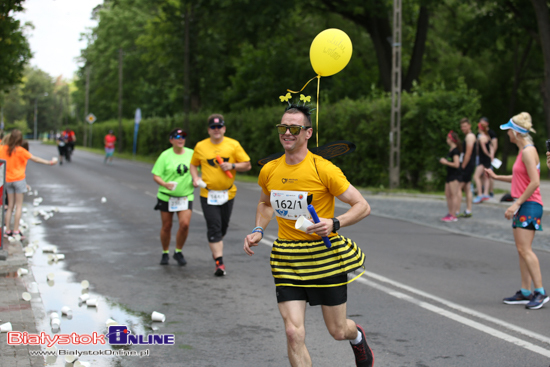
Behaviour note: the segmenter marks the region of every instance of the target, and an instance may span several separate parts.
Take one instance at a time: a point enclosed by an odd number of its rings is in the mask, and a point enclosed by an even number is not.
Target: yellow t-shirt
[[[191,162],[192,165],[201,167],[202,179],[206,184],[209,190],[229,190],[228,195],[229,200],[233,199],[236,195],[237,189],[233,182],[236,174],[236,170],[230,170],[234,178],[229,178],[224,171],[220,168],[216,158],[218,154],[224,162],[234,163],[247,162],[251,160],[238,141],[224,136],[223,142],[214,145],[209,138],[203,140],[197,143],[194,149],[194,153]],[[208,197],[208,190],[201,188],[200,193],[200,197]]]
[[[285,160],[285,155],[266,164],[262,169],[259,176],[258,183],[266,195],[270,196],[272,190],[304,191],[308,193],[307,202],[313,205],[319,217],[324,218],[332,218],[334,214],[335,197],[344,193],[351,185],[339,167],[329,161],[308,151],[308,153],[303,161],[295,165],[288,165]],[[295,220],[276,217],[279,226],[278,235],[279,239],[294,240],[317,240],[321,238],[314,234],[309,235],[302,231],[295,229]]]

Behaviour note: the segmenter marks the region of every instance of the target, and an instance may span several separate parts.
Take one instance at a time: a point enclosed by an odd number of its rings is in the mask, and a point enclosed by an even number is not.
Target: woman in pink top
[[[507,176],[497,175],[490,169],[484,170],[491,178],[502,181],[511,182],[511,196],[517,200],[505,211],[505,219],[513,219],[512,224],[515,242],[519,256],[521,279],[521,288],[514,296],[502,299],[505,304],[525,304],[527,309],[539,309],[550,300],[543,287],[540,266],[538,258],[532,249],[532,242],[536,231],[542,230],[541,223],[543,204],[539,190],[540,178],[540,164],[539,157],[528,131],[535,132],[532,128],[531,116],[525,111],[513,117],[508,123],[500,126],[501,130],[506,130],[511,142],[518,146],[519,152],[513,167],[512,175]],[[534,283],[534,293],[531,292],[531,283]]]

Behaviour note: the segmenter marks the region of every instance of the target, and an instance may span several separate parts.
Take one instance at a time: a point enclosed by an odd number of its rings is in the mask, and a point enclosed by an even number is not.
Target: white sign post
[[[93,126],[92,126],[95,121],[96,121],[96,116],[91,113],[87,115],[85,119],[90,125],[90,147],[92,147],[92,146]]]

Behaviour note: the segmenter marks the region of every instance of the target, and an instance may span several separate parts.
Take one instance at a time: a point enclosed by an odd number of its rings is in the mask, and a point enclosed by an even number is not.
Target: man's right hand
[[[195,188],[199,186],[199,181],[200,183],[201,178],[197,177],[198,178],[193,178],[192,183]]]
[[[250,234],[245,237],[244,242],[244,251],[250,256],[254,255],[254,251],[251,250],[251,247],[258,246],[258,245],[261,240],[263,236],[260,232],[256,232]]]

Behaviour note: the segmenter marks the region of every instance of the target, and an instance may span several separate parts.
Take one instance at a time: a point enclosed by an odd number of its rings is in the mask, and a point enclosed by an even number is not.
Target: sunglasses
[[[220,129],[224,126],[220,125],[213,125],[208,128],[212,129]]]
[[[306,130],[312,127],[307,126],[303,126],[295,125],[290,126],[286,125],[276,125],[277,130],[280,135],[284,134],[289,130],[292,135],[299,135],[302,129]]]
[[[186,134],[184,133],[182,134],[172,135],[172,137],[170,138],[175,139],[184,139],[186,138]]]

